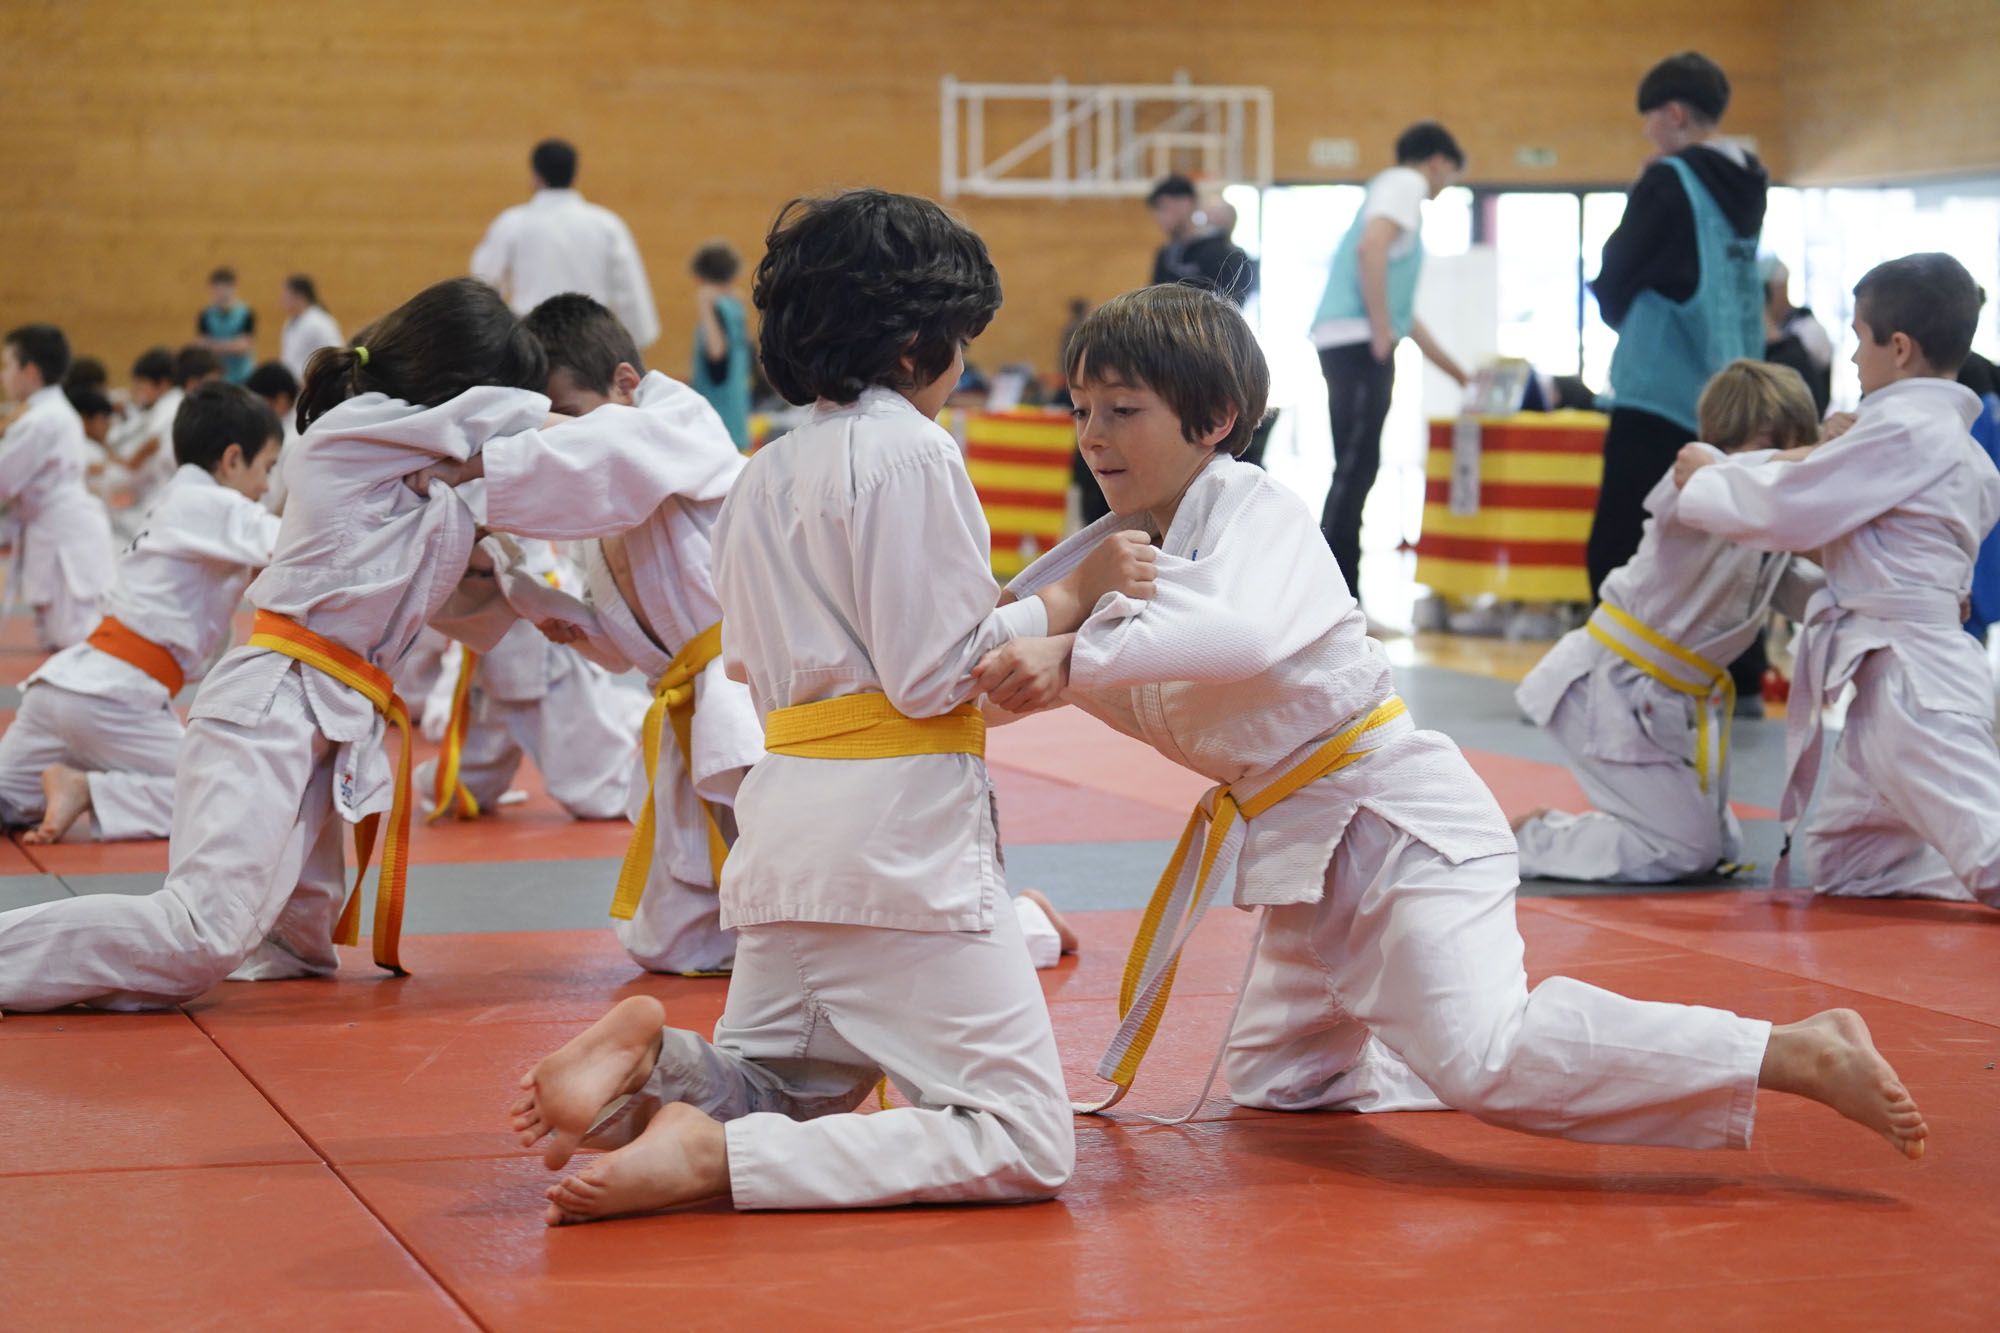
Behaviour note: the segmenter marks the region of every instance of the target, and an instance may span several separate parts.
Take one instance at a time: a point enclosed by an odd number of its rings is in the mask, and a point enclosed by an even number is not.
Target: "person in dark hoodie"
[[[1197,188],[1189,178],[1175,173],[1160,180],[1149,194],[1146,203],[1167,239],[1156,253],[1151,282],[1155,284],[1183,284],[1214,292],[1240,308],[1256,284],[1256,269],[1246,253],[1234,243],[1228,232],[1202,216]]]
[[[1765,349],[1764,292],[1758,266],[1758,244],[1766,208],[1768,174],[1752,153],[1718,135],[1731,90],[1724,70],[1700,53],[1685,52],[1658,62],[1638,84],[1637,103],[1647,137],[1659,151],[1631,189],[1621,223],[1605,244],[1599,274],[1591,283],[1603,320],[1621,335],[1610,368],[1610,424],[1604,444],[1604,471],[1586,554],[1593,599],[1605,577],[1636,553],[1647,516],[1645,498],[1672,467],[1678,450],[1696,437],[1696,402],[1710,377],[1737,358],[1760,359]],[[1746,705],[1756,702],[1764,664],[1760,645],[1731,667]]]

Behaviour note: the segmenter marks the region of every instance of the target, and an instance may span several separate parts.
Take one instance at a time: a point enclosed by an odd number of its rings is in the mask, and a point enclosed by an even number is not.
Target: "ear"
[[[1918,346],[1908,334],[1898,331],[1892,333],[1888,344],[1895,364],[1900,369],[1907,367],[1915,361],[1919,355]]]
[[[629,401],[643,380],[643,375],[631,364],[621,361],[615,368],[612,383],[614,395]]]
[[[232,471],[244,467],[246,462],[244,450],[240,444],[233,442],[227,445],[217,461],[214,471],[218,475],[226,471]]]
[[[1198,443],[1210,449],[1218,447],[1235,429],[1239,414],[1232,408],[1217,424],[1199,438]]]

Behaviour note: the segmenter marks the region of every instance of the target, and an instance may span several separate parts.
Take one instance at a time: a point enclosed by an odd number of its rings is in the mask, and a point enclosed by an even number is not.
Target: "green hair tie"
[[[362,345],[355,345],[352,349],[356,356],[359,364],[364,367],[368,364],[369,358],[369,353],[367,348]]]

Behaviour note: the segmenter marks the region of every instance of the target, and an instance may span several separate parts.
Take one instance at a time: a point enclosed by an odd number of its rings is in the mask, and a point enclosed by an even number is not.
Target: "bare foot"
[[[1050,900],[1038,889],[1022,889],[1019,895],[1033,902],[1041,909],[1058,935],[1062,954],[1074,954],[1078,950],[1079,942],[1074,930],[1057,911]]]
[[[660,1002],[649,996],[633,996],[623,1000],[582,1034],[543,1059],[520,1080],[524,1094],[510,1110],[511,1124],[525,1149],[548,1136],[543,1155],[549,1170],[561,1169],[609,1103],[642,1087],[657,1061],[665,1015]]]
[[[1525,825],[1545,817],[1553,812],[1549,807],[1537,807],[1517,817],[1510,822],[1511,829],[1517,836]]]
[[[550,1203],[545,1219],[551,1227],[637,1213],[653,1212],[727,1196],[730,1186],[725,1134],[721,1123],[686,1102],[665,1105],[632,1144],[604,1155],[545,1191]]]
[[[91,811],[92,805],[87,773],[65,765],[57,764],[46,768],[40,777],[45,799],[45,815],[39,826],[23,833],[21,841],[33,845],[52,844],[58,842],[82,815]]]
[[[1760,1074],[1760,1086],[1810,1098],[1879,1133],[1912,1161],[1923,1157],[1928,1129],[1918,1106],[1887,1061],[1880,1055],[1861,1016],[1850,1010],[1834,1008],[1797,1023],[1774,1027]]]

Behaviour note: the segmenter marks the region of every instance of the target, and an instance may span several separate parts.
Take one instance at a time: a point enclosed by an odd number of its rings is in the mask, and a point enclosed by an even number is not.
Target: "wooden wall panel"
[[[2000,122],[1995,119],[1994,80],[2000,72],[2000,4],[1993,0],[1929,0],[1919,5],[1896,5],[1877,0],[1796,0],[1787,13],[1782,61],[1790,159],[1796,179],[1807,184],[1862,182],[2000,170]]]
[[[706,237],[726,236],[753,258],[773,209],[791,194],[862,183],[928,193],[938,190],[937,80],[1163,80],[1184,69],[1196,81],[1262,83],[1276,90],[1277,170],[1284,179],[1313,179],[1307,145],[1319,135],[1356,138],[1365,174],[1386,165],[1394,133],[1423,115],[1451,123],[1471,151],[1473,180],[1624,183],[1645,153],[1630,102],[1636,77],[1660,54],[1695,45],[1723,60],[1740,89],[1731,121],[1783,166],[1778,11],[1761,0],[1679,4],[1669,15],[1649,0],[1402,0],[1394,5],[1306,0],[810,0],[529,3],[524,0],[211,0],[174,7],[98,0],[0,2],[0,85],[9,89],[9,132],[0,138],[0,322],[54,317],[117,369],[146,344],[186,337],[212,264],[234,263],[261,318],[260,352],[276,352],[276,286],[287,271],[307,269],[350,329],[433,279],[461,271],[490,217],[526,194],[526,150],[541,135],[565,134],[581,146],[585,193],[623,213],[641,240],[667,329],[652,358],[671,370],[685,365],[692,325],[684,258]],[[1069,297],[1103,298],[1145,279],[1156,235],[1138,202],[961,201],[995,252],[1010,298],[976,357],[1046,364]],[[1535,173],[1514,164],[1521,145],[1554,148],[1557,166]]]

